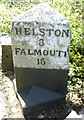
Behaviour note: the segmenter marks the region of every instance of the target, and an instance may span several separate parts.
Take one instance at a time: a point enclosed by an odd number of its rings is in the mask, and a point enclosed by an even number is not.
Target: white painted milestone
[[[67,19],[58,12],[54,10],[46,4],[39,4],[18,17],[13,20],[12,31],[12,42],[13,50],[14,66],[20,68],[27,68],[44,69],[69,69],[69,48],[70,44],[71,34],[69,23]]]

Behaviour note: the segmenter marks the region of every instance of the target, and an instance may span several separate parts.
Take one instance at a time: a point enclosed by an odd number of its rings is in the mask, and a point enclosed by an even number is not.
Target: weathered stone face
[[[65,98],[66,93],[68,76],[69,66],[69,50],[71,34],[69,23],[60,13],[55,11],[45,4],[39,4],[19,17],[13,20],[12,29],[12,46],[15,70],[16,77],[17,91],[24,102],[28,111],[29,111],[40,108],[40,107],[47,108],[51,105],[55,106],[55,102],[57,104],[63,102]],[[25,108],[23,105],[22,106]]]
[[[19,17],[13,20],[12,33],[13,52],[14,56],[14,63],[15,67],[22,68],[32,68],[49,69],[69,69],[69,49],[71,33],[69,25],[69,22],[59,13],[50,8],[48,5],[44,4],[40,4],[25,13]]]

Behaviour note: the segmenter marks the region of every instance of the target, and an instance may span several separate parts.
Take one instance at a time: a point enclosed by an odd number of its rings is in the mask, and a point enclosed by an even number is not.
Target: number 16
[[[44,58],[40,58],[42,59],[37,59],[37,64],[40,65],[38,64],[44,65],[45,63],[45,62]]]

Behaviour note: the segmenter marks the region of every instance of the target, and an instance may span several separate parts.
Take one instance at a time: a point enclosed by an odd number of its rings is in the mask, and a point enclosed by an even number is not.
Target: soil
[[[16,95],[14,89],[12,80],[14,79],[13,73],[12,72],[8,72],[8,74],[6,73],[7,74],[2,73],[2,75],[1,73],[2,77],[0,77],[0,118],[24,118],[22,111],[22,109],[19,102],[16,97]]]
[[[66,118],[66,116],[70,113],[71,109],[69,108],[68,103],[64,104],[61,104],[57,106],[55,105],[56,106],[52,106],[52,108],[47,108],[46,106],[46,109],[42,111],[43,110],[35,111],[37,112],[33,112],[30,114],[25,116],[25,118],[56,118],[57,120],[61,119],[61,120],[65,118]]]

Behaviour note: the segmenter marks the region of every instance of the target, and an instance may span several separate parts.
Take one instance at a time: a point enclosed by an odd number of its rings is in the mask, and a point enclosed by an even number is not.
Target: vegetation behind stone
[[[73,92],[75,92],[83,101],[83,89],[84,71],[84,42],[83,37],[84,39],[83,32],[84,10],[83,11],[84,2],[81,0],[78,2],[73,2],[75,1],[69,2],[66,1],[68,0],[64,0],[60,2],[47,2],[52,8],[58,11],[62,14],[70,21],[70,25],[72,33],[72,39],[70,49],[70,69],[69,73],[68,88],[68,93]],[[9,0],[1,0],[0,3],[0,36],[5,35],[11,35],[11,33],[12,19],[16,17],[32,7],[40,3],[39,0],[36,0],[30,3],[26,2],[28,1],[24,2],[14,3]]]

